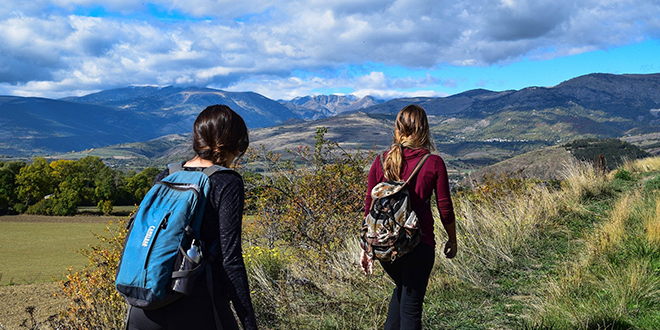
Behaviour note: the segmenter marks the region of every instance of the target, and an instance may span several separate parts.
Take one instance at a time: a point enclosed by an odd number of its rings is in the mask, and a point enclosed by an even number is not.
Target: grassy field
[[[24,215],[0,217],[0,250],[2,254],[0,265],[0,285],[39,283],[62,279],[66,273],[67,267],[72,266],[79,268],[86,264],[87,259],[78,253],[80,249],[85,248],[97,241],[92,233],[101,233],[113,217],[86,216],[64,217],[54,217]]]

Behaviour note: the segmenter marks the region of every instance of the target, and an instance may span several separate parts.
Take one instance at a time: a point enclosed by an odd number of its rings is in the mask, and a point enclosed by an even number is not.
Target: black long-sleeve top
[[[204,253],[208,253],[211,244],[219,238],[220,250],[212,266],[214,285],[214,294],[230,299],[245,330],[257,329],[257,324],[250,296],[247,274],[242,255],[241,239],[242,225],[242,218],[244,203],[244,186],[241,175],[233,171],[222,171],[214,173],[210,178],[211,186],[211,192],[206,204],[200,234],[202,242],[206,244]],[[155,182],[162,181],[170,172],[166,170],[155,177]],[[206,272],[199,275],[197,284],[206,285]],[[186,167],[185,170],[202,170],[205,168],[190,168]]]

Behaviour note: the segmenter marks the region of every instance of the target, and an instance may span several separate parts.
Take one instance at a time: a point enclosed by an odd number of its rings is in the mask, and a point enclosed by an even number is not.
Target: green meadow
[[[21,215],[22,216],[0,216],[0,249],[1,253],[0,272],[0,286],[8,285],[50,282],[63,279],[67,272],[67,267],[82,268],[87,262],[87,258],[80,254],[80,250],[98,242],[93,233],[102,234],[111,217],[82,216],[70,217],[54,217]]]

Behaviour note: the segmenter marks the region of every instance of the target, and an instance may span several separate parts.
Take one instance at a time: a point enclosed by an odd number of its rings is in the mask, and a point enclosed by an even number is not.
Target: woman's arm
[[[453,208],[453,204],[451,198],[448,176],[445,164],[442,158],[438,157],[435,163],[436,171],[438,179],[436,183],[436,188],[437,204],[443,226],[448,236],[448,241],[445,245],[444,252],[447,258],[452,258],[456,255],[457,249],[457,242],[455,224],[455,216]]]
[[[228,182],[223,188],[220,195],[220,200],[218,204],[218,212],[220,241],[223,259],[222,261],[231,289],[230,295],[235,309],[240,319],[244,329],[257,329],[256,321],[250,295],[246,270],[242,254],[241,238],[242,220],[242,215],[244,203],[244,188],[242,180],[236,176],[231,174],[226,176]]]
[[[380,177],[378,172],[382,173],[380,162],[381,155],[377,156],[370,169],[368,176],[367,188],[365,202],[365,208],[364,217],[370,212],[372,202],[371,191],[375,185],[381,181],[379,179]]]

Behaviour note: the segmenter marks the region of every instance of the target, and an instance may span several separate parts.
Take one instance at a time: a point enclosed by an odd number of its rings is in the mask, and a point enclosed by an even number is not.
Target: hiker
[[[241,175],[233,171],[219,171],[210,176],[211,190],[206,204],[200,231],[201,242],[215,242],[219,239],[220,249],[215,261],[207,265],[212,271],[213,301],[209,293],[206,276],[208,272],[201,272],[195,282],[191,295],[182,297],[166,306],[152,310],[137,308],[130,308],[127,329],[132,330],[173,329],[222,329],[227,330],[238,329],[238,325],[229,304],[230,300],[245,330],[257,330],[256,320],[251,300],[246,270],[242,256],[241,238],[242,215],[244,203],[244,187]],[[243,119],[236,112],[224,105],[216,105],[208,107],[200,113],[194,123],[192,146],[196,156],[183,164],[183,171],[201,171],[214,165],[228,167],[245,152],[249,144],[248,131]],[[155,182],[159,182],[169,174],[167,169],[156,177]],[[208,246],[202,250],[202,256],[210,253]],[[221,327],[216,326],[215,318],[221,319]],[[217,315],[213,310],[214,305]]]
[[[419,240],[414,241],[414,247],[408,252],[395,258],[391,261],[385,261],[378,255],[380,263],[385,271],[392,279],[396,285],[391,297],[384,329],[421,329],[421,321],[423,301],[435,258],[434,221],[431,210],[430,200],[435,190],[438,208],[443,226],[449,238],[444,247],[445,258],[453,258],[457,251],[457,243],[455,227],[455,218],[451,199],[447,173],[444,162],[440,156],[432,154],[424,158],[424,155],[436,152],[429,129],[427,117],[424,109],[417,105],[408,105],[397,114],[393,142],[389,151],[378,156],[371,167],[368,177],[368,186],[365,209],[365,218],[372,209],[372,189],[378,184],[384,181],[403,181],[411,177],[407,185],[412,211],[416,212],[419,235]],[[377,255],[371,251],[373,257],[365,249],[364,244],[360,264],[363,272],[368,275],[373,274],[373,259]],[[419,161],[423,161],[422,165],[414,172]]]

